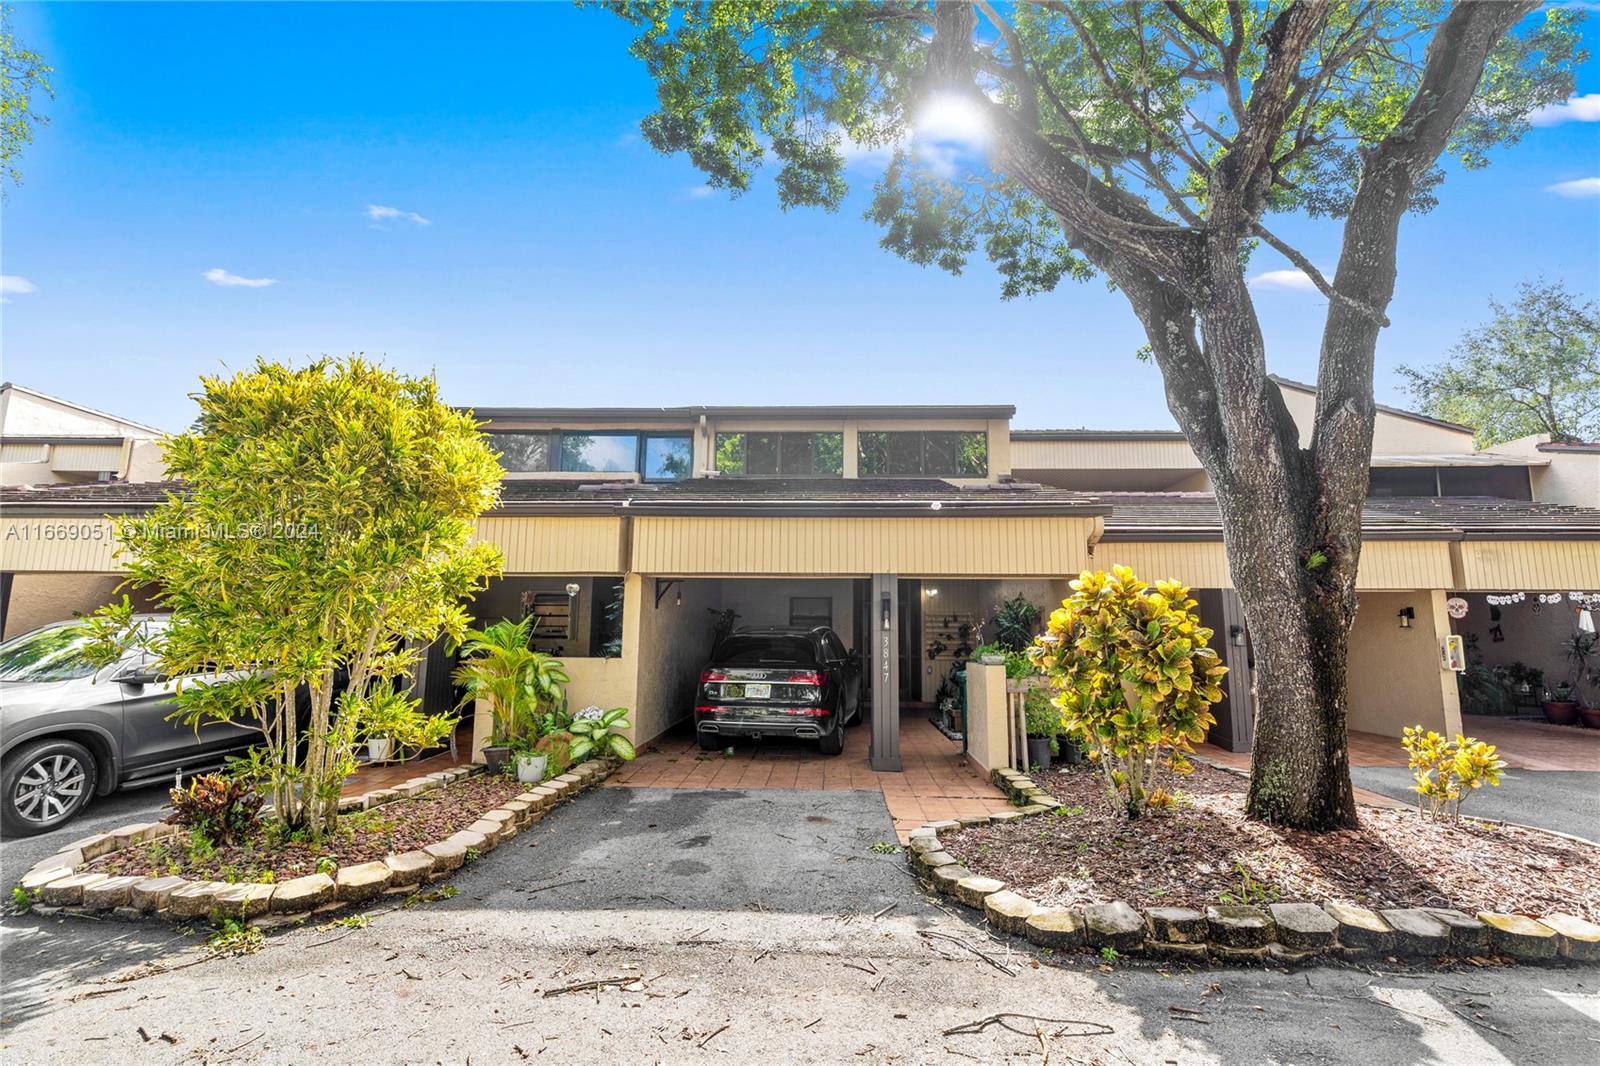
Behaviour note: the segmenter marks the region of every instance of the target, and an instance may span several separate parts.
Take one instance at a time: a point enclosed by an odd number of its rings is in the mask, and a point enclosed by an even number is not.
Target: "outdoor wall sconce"
[[[1229,643],[1235,647],[1245,647],[1245,631],[1243,625],[1233,624],[1229,626]]]
[[[933,587],[924,589],[924,594],[929,597],[936,597],[939,593],[938,587]]]
[[[1415,617],[1415,611],[1413,607],[1408,606],[1401,609],[1397,614],[1399,621],[1400,628],[1404,629],[1408,629],[1412,628],[1412,624]]]
[[[580,594],[581,586],[576,582],[566,584],[565,589],[567,595],[571,598],[575,598]]]
[[[674,606],[682,606],[681,587],[681,579],[670,579],[656,578],[655,605],[658,610],[662,600],[667,591],[676,589]]]
[[[883,630],[888,631],[892,629],[892,624],[893,604],[889,595],[885,594],[881,600],[881,622]]]

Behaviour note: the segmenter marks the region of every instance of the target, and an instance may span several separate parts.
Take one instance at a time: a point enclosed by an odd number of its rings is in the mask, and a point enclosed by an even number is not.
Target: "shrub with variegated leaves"
[[[1144,582],[1125,566],[1114,566],[1112,573],[1085,571],[1069,585],[1073,593],[1049,617],[1048,631],[1037,640],[1030,654],[1052,684],[1064,731],[1075,737],[1104,776],[1111,800],[1135,818],[1150,806],[1157,773],[1163,768],[1186,774],[1192,768],[1186,757],[1215,721],[1210,708],[1222,698],[1220,682],[1226,670],[1209,644],[1213,631],[1199,623],[1188,588],[1176,581]]]

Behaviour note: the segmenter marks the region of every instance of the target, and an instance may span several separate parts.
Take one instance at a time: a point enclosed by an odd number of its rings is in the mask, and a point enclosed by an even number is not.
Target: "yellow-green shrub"
[[[1416,782],[1412,790],[1419,794],[1419,808],[1435,818],[1445,813],[1459,819],[1462,803],[1472,792],[1486,784],[1497,788],[1506,763],[1498,757],[1496,746],[1461,735],[1448,743],[1442,735],[1418,725],[1404,728],[1402,741]]]
[[[1064,730],[1078,739],[1104,776],[1111,798],[1135,818],[1149,806],[1155,771],[1163,764],[1182,774],[1191,769],[1186,756],[1214,722],[1210,707],[1221,699],[1220,679],[1227,671],[1208,644],[1213,632],[1199,623],[1188,588],[1174,581],[1160,581],[1153,587],[1124,566],[1115,566],[1112,573],[1084,571],[1071,585],[1072,593],[1050,616],[1047,631],[1029,652],[1054,687]]]

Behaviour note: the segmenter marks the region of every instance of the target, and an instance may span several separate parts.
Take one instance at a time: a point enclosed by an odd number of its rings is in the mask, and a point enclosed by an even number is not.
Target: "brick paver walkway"
[[[655,741],[606,782],[609,787],[639,787],[735,789],[881,790],[902,841],[912,828],[931,820],[1007,810],[1007,800],[964,757],[960,744],[945,738],[927,719],[925,711],[906,710],[901,717],[902,773],[876,772],[868,765],[869,726],[847,729],[845,750],[837,756],[820,755],[814,742],[791,742],[771,739],[735,742],[733,756],[701,751],[689,729],[681,726]]]

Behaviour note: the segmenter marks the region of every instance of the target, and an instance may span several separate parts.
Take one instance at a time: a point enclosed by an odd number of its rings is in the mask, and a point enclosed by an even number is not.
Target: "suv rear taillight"
[[[819,686],[823,685],[823,675],[818,672],[791,673],[786,682],[790,684]]]
[[[722,682],[728,679],[726,674],[720,671],[710,670],[702,671],[700,678],[702,684],[710,682]]]

